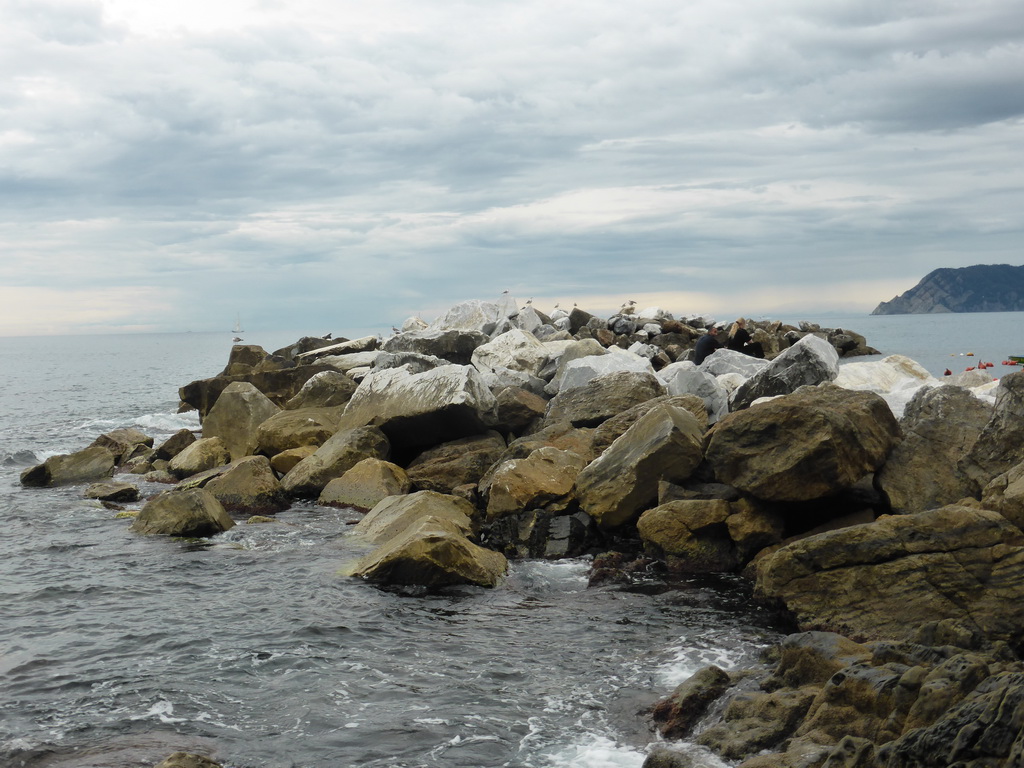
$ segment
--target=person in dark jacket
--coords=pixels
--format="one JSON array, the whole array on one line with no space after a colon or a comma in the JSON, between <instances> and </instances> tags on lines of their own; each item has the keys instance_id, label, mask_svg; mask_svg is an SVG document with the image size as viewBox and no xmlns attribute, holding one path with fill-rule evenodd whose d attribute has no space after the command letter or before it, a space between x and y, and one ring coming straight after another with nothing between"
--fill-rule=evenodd
<instances>
[{"instance_id":1,"label":"person in dark jacket","mask_svg":"<svg viewBox=\"0 0 1024 768\"><path fill-rule=\"evenodd\" d=\"M699 365L709 356L722 346L717 339L718 329L715 325L707 328L707 332L697 340L694 350L694 360L695 364Z\"/></svg>"},{"instance_id":2,"label":"person in dark jacket","mask_svg":"<svg viewBox=\"0 0 1024 768\"><path fill-rule=\"evenodd\" d=\"M763 348L760 342L752 342L750 333L746 329L746 322L744 318L740 317L734 322L729 331L727 345L728 349L741 352L757 358L764 358L764 353Z\"/></svg>"}]
</instances>

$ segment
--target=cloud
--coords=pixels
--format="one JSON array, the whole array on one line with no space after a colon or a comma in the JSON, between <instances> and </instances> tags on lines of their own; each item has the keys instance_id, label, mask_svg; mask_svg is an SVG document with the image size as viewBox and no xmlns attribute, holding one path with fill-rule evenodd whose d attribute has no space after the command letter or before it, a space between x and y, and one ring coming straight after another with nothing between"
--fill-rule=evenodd
<instances>
[{"instance_id":1,"label":"cloud","mask_svg":"<svg viewBox=\"0 0 1024 768\"><path fill-rule=\"evenodd\" d=\"M384 0L359 6L310 0L141 3L124 0L15 0L0 14L0 202L0 279L6 291L151 290L170 311L165 327L219 328L238 311L258 322L333 327L379 321L384 329L415 311L510 289L522 295L610 297L615 293L663 295L754 315L789 306L818 312L839 306L865 312L937 267L1020 261L1022 176L1016 161L1024 102L1024 27L1011 0L985 0L968 8L951 2L836 3L642 0L634 4ZM161 324L139 307L136 325ZM83 309L80 327L95 328L96 316Z\"/></svg>"}]
</instances>

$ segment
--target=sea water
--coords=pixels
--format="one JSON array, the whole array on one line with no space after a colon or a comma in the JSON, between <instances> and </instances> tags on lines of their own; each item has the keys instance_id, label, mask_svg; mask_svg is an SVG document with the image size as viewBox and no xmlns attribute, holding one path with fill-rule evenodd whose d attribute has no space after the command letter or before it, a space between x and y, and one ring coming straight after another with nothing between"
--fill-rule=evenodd
<instances>
[{"instance_id":1,"label":"sea water","mask_svg":"<svg viewBox=\"0 0 1024 768\"><path fill-rule=\"evenodd\" d=\"M22 469L55 454L78 450L106 430L134 426L160 441L181 427L199 428L194 414L177 414L177 386L221 371L232 342L225 333L0 339L0 737L0 766L142 766L180 749L211 754L228 766L263 768L282 766L485 766L638 768L655 737L646 711L698 668L711 663L727 668L752 664L782 630L736 577L692 578L670 586L653 579L633 587L587 587L589 560L518 561L497 589L463 587L428 593L383 589L340 575L343 565L359 554L345 533L360 516L352 510L297 503L271 524L239 526L204 543L135 535L112 511L81 496L82 488L26 489L17 480ZM1021 314L820 319L821 325L856 330L884 354L907 353L934 372L987 357L996 362L1020 349L1010 331ZM269 334L250 340L272 351L302 334ZM691 745L699 765L722 765ZM144 495L165 489L140 481Z\"/></svg>"}]
</instances>

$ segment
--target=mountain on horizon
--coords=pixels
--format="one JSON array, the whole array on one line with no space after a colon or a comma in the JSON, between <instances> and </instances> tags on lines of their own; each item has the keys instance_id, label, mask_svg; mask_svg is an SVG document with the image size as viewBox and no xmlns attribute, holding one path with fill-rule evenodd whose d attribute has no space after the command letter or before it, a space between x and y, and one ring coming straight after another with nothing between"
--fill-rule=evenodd
<instances>
[{"instance_id":1,"label":"mountain on horizon","mask_svg":"<svg viewBox=\"0 0 1024 768\"><path fill-rule=\"evenodd\" d=\"M987 312L1024 311L1024 266L1000 265L977 265L959 268L939 268L926 275L916 286L888 301L883 301L872 311L873 315Z\"/></svg>"}]
</instances>

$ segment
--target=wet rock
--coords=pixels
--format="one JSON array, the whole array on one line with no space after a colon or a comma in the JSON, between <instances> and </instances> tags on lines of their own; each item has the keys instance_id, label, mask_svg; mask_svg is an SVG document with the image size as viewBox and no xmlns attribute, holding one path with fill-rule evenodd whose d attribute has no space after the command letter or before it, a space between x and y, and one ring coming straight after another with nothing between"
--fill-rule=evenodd
<instances>
[{"instance_id":1,"label":"wet rock","mask_svg":"<svg viewBox=\"0 0 1024 768\"><path fill-rule=\"evenodd\" d=\"M463 498L431 491L419 491L407 495L385 497L352 529L354 533L377 545L396 536L416 521L429 517L446 520L452 523L465 535L470 535L474 532L472 519L476 511L472 505Z\"/></svg>"},{"instance_id":2,"label":"wet rock","mask_svg":"<svg viewBox=\"0 0 1024 768\"><path fill-rule=\"evenodd\" d=\"M189 429L180 429L155 448L154 459L158 459L168 461L173 458L184 449L196 441L196 435Z\"/></svg>"},{"instance_id":3,"label":"wet rock","mask_svg":"<svg viewBox=\"0 0 1024 768\"><path fill-rule=\"evenodd\" d=\"M726 522L731 514L730 503L719 500L690 500L671 502L648 510L641 515L637 525L638 532L648 548L659 555L668 557L673 570L691 573L728 572L735 570L740 563Z\"/></svg>"},{"instance_id":4,"label":"wet rock","mask_svg":"<svg viewBox=\"0 0 1024 768\"><path fill-rule=\"evenodd\" d=\"M87 498L96 499L102 501L120 503L128 503L136 501L141 497L138 487L130 483L118 482L91 483L85 490L83 495Z\"/></svg>"},{"instance_id":5,"label":"wet rock","mask_svg":"<svg viewBox=\"0 0 1024 768\"><path fill-rule=\"evenodd\" d=\"M724 693L731 684L730 676L719 667L712 665L703 668L682 683L666 698L657 703L652 714L662 737L676 739L689 735L694 726L707 711L709 706Z\"/></svg>"},{"instance_id":6,"label":"wet rock","mask_svg":"<svg viewBox=\"0 0 1024 768\"><path fill-rule=\"evenodd\" d=\"M267 458L263 456L248 456L231 463L218 472L217 476L211 479L203 486L229 511L250 514L272 514L287 508L289 501Z\"/></svg>"},{"instance_id":7,"label":"wet rock","mask_svg":"<svg viewBox=\"0 0 1024 768\"><path fill-rule=\"evenodd\" d=\"M777 501L801 501L825 497L851 487L859 480L882 465L900 435L899 426L885 402L873 393L847 391L831 384L818 387L805 387L794 393L727 416L709 431L706 457L720 480L761 499Z\"/></svg>"},{"instance_id":8,"label":"wet rock","mask_svg":"<svg viewBox=\"0 0 1024 768\"><path fill-rule=\"evenodd\" d=\"M207 757L193 753L175 752L156 765L155 768L222 768L220 764Z\"/></svg>"},{"instance_id":9,"label":"wet rock","mask_svg":"<svg viewBox=\"0 0 1024 768\"><path fill-rule=\"evenodd\" d=\"M131 458L140 447L152 448L154 442L152 438L133 428L121 428L101 435L90 445L106 448L114 455L116 464L120 464Z\"/></svg>"},{"instance_id":10,"label":"wet rock","mask_svg":"<svg viewBox=\"0 0 1024 768\"><path fill-rule=\"evenodd\" d=\"M47 487L71 484L95 482L112 476L115 469L116 457L108 448L95 445L70 454L64 454L50 457L42 463L26 469L20 474L20 482L24 487Z\"/></svg>"},{"instance_id":11,"label":"wet rock","mask_svg":"<svg viewBox=\"0 0 1024 768\"><path fill-rule=\"evenodd\" d=\"M499 465L491 475L487 491L487 518L490 522L499 517L529 509L543 508L555 512L565 510L569 505L577 476L587 463L586 459L570 451L564 451L551 447L543 447L534 451L524 458L506 461Z\"/></svg>"},{"instance_id":12,"label":"wet rock","mask_svg":"<svg viewBox=\"0 0 1024 768\"><path fill-rule=\"evenodd\" d=\"M163 492L146 503L131 526L132 531L143 534L158 534L185 537L207 537L228 530L234 526L234 522L222 506L211 493L201 488L174 490Z\"/></svg>"}]
</instances>

